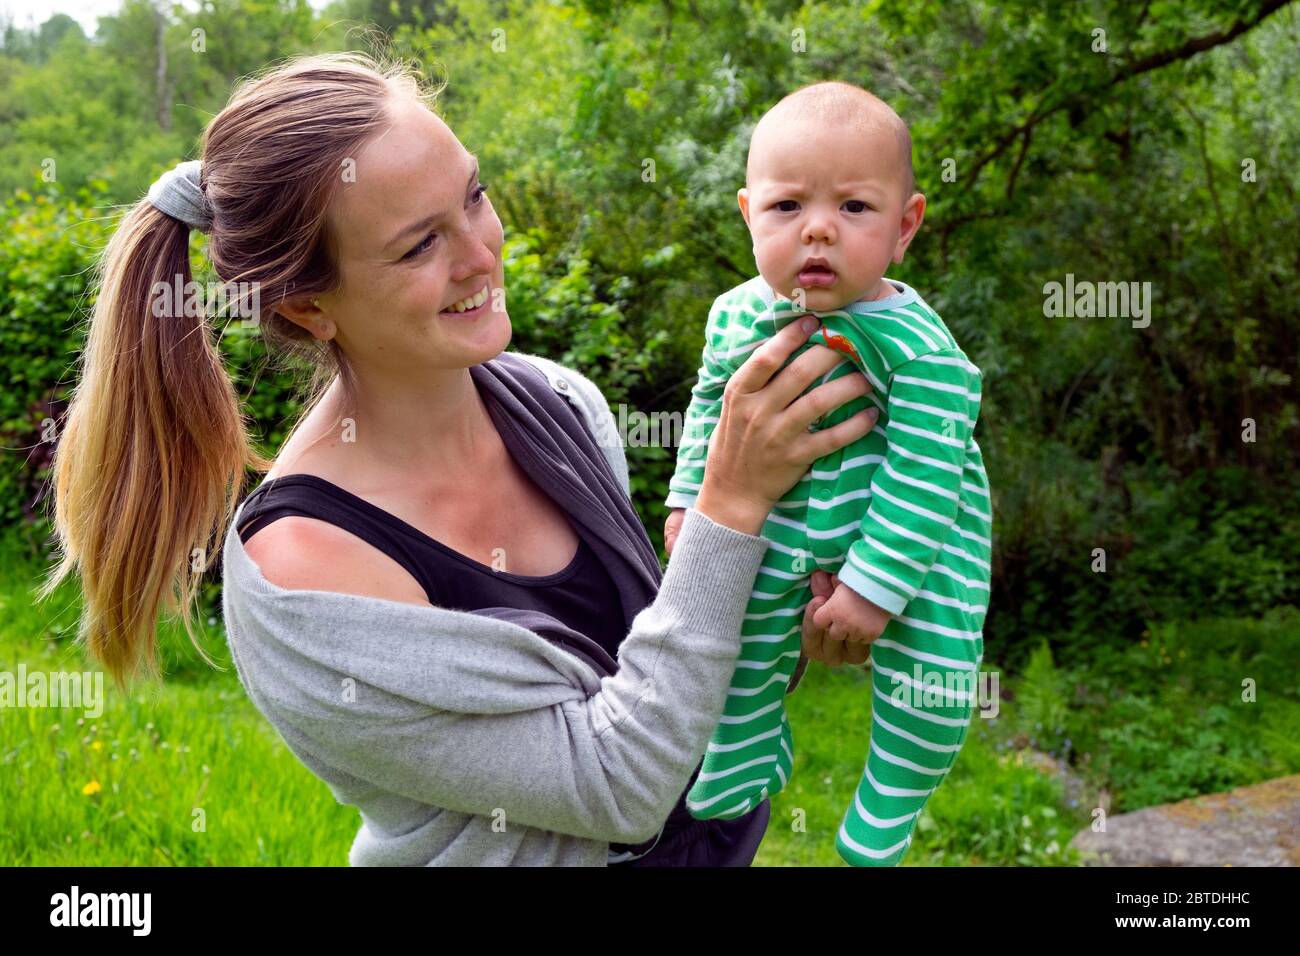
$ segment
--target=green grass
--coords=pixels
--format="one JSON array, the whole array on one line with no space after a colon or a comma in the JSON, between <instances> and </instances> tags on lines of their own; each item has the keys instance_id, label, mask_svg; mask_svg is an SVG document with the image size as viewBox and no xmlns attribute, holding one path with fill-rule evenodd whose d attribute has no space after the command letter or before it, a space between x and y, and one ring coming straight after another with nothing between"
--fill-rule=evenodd
<instances>
[{"instance_id":1,"label":"green grass","mask_svg":"<svg viewBox=\"0 0 1300 956\"><path fill-rule=\"evenodd\" d=\"M1020 675L999 674L1003 699L996 719L978 718L947 781L926 806L904 865L1071 865L1079 862L1067 842L1091 820L1091 795L1072 807L1058 782L1023 759L1026 744L1068 758L1086 782L1086 795L1109 790L1113 813L1300 771L1300 687L1294 662L1300 658L1300 612L1283 608L1261 619L1208 621L1161 626L1120 648L1078 641L1054 655L1041 646ZM344 865L360 815L336 803L328 788L301 765L247 699L231 667L219 619L208 619L203 630L203 648L226 670L216 671L200 660L177 625L161 629L160 642L169 678L164 685L122 697L106 678L104 714L90 721L77 709L0 708L0 865ZM834 834L858 781L869 743L870 675L860 668L812 666L789 703L797 757L791 785L773 799L772 820L755 865L844 865L834 851ZM31 596L41 568L18 556L18 546L0 541L0 670L84 670L84 656L74 644L78 592L71 583L41 606ZM1242 680L1255 680L1256 701L1242 701Z\"/></svg>"},{"instance_id":2,"label":"green grass","mask_svg":"<svg viewBox=\"0 0 1300 956\"><path fill-rule=\"evenodd\" d=\"M327 787L292 756L274 730L250 704L230 664L219 622L208 621L202 639L206 652L227 670L215 672L197 656L179 627L165 627L159 641L170 664L166 684L124 697L104 677L105 705L99 719L87 720L81 710L57 708L7 708L0 711L0 865L347 865L346 854L361 820L355 809L337 804ZM38 606L29 592L37 579L36 567L13 561L11 552L0 567L0 670L16 671L18 662L43 671L84 669L84 656L74 644L77 598L75 587L67 586Z\"/></svg>"}]
</instances>

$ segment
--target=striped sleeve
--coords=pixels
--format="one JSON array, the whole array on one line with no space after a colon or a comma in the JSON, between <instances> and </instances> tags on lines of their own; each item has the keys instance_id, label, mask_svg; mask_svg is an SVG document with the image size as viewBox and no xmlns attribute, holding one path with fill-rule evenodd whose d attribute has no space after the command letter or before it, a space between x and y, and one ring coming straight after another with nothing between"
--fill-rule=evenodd
<instances>
[{"instance_id":1,"label":"striped sleeve","mask_svg":"<svg viewBox=\"0 0 1300 956\"><path fill-rule=\"evenodd\" d=\"M759 340L754 338L753 345L737 342L739 331L745 339L752 337L752 313L728 304L721 297L712 307L707 325L701 365L684 421L681 442L677 451L676 469L669 483L669 493L664 503L671 508L689 508L694 504L701 488L710 437L719 420L723 392L729 379Z\"/></svg>"},{"instance_id":2,"label":"striped sleeve","mask_svg":"<svg viewBox=\"0 0 1300 956\"><path fill-rule=\"evenodd\" d=\"M980 403L980 374L959 349L950 349L921 356L896 367L890 380L888 400L887 451L871 482L871 503L860 525L861 534L850 548L838 580L891 614L899 614L915 596L944 547L941 540L957 519L963 466Z\"/></svg>"}]
</instances>

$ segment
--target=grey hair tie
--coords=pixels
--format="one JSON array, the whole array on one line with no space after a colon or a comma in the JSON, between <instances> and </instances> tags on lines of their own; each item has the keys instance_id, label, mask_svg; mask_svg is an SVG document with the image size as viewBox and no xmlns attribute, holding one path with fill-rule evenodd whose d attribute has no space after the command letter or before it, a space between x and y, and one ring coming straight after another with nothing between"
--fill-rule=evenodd
<instances>
[{"instance_id":1,"label":"grey hair tie","mask_svg":"<svg viewBox=\"0 0 1300 956\"><path fill-rule=\"evenodd\" d=\"M200 188L200 177L201 161L195 160L181 163L162 175L150 186L147 196L148 201L162 212L202 232L206 232L211 228L213 219L211 206Z\"/></svg>"}]
</instances>

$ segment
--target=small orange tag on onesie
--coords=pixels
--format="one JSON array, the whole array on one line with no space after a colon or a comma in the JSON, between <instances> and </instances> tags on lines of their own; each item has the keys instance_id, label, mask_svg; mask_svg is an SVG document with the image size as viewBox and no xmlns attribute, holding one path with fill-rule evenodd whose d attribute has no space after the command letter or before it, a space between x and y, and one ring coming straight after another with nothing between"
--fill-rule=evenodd
<instances>
[{"instance_id":1,"label":"small orange tag on onesie","mask_svg":"<svg viewBox=\"0 0 1300 956\"><path fill-rule=\"evenodd\" d=\"M834 350L847 354L856 362L860 365L861 359L857 352L848 339L841 335L835 334L823 335L827 346Z\"/></svg>"},{"instance_id":2,"label":"small orange tag on onesie","mask_svg":"<svg viewBox=\"0 0 1300 956\"><path fill-rule=\"evenodd\" d=\"M863 367L861 358L852 343L843 335L828 332L827 328L823 327L812 335L809 341L815 344L819 338L832 350L848 355L859 367ZM808 431L817 431L830 414L829 412L808 426Z\"/></svg>"}]
</instances>

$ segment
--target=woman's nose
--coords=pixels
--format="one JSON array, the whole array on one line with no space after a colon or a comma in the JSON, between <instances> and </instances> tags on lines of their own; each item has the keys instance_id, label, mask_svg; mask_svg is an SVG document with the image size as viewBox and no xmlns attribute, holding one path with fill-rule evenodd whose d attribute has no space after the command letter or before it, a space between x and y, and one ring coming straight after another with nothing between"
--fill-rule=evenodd
<instances>
[{"instance_id":1,"label":"woman's nose","mask_svg":"<svg viewBox=\"0 0 1300 956\"><path fill-rule=\"evenodd\" d=\"M475 275L493 272L497 256L484 240L474 230L467 230L457 258L457 265L452 274L453 279L461 281Z\"/></svg>"}]
</instances>

